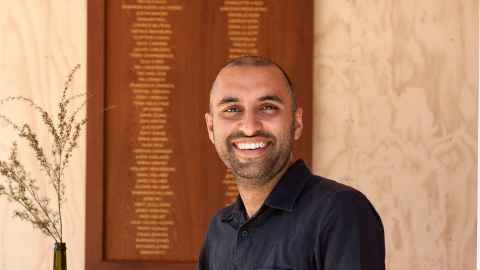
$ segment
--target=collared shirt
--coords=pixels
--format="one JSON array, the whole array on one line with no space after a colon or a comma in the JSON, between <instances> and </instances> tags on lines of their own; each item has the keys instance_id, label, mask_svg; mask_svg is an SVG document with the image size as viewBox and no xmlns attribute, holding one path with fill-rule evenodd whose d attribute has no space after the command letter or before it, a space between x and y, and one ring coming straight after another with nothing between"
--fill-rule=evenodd
<instances>
[{"instance_id":1,"label":"collared shirt","mask_svg":"<svg viewBox=\"0 0 480 270\"><path fill-rule=\"evenodd\" d=\"M312 174L300 159L293 164L281 178L256 214L248 220L241 197L232 205L219 211L210 223L204 244L200 254L198 266L198 270L244 270L267 269L289 269L306 270L310 269L327 270L385 270L385 253L383 225L379 216L369 201L361 192L347 186Z\"/></svg>"}]
</instances>

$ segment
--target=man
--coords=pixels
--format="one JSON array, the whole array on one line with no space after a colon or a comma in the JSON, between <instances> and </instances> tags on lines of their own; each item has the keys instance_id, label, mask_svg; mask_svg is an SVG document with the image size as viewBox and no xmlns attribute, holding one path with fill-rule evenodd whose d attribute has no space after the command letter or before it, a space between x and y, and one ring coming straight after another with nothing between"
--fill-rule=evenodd
<instances>
[{"instance_id":1,"label":"man","mask_svg":"<svg viewBox=\"0 0 480 270\"><path fill-rule=\"evenodd\" d=\"M300 138L302 131L302 109L297 107L290 79L280 66L267 59L256 57L241 57L230 62L219 72L212 87L210 97L210 110L205 116L209 136L223 162L234 174L239 193L237 200L234 204L219 211L210 223L206 238L199 259L198 270L235 270L271 269L376 270L385 268L384 259L385 255L383 227L379 216L364 195L349 187L312 174L302 160L292 161L292 143Z\"/></svg>"}]
</instances>

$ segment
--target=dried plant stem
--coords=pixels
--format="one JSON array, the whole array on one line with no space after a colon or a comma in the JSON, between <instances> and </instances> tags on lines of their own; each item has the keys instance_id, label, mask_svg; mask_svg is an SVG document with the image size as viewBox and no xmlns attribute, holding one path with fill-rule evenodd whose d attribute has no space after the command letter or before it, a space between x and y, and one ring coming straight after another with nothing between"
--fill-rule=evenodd
<instances>
[{"instance_id":1,"label":"dried plant stem","mask_svg":"<svg viewBox=\"0 0 480 270\"><path fill-rule=\"evenodd\" d=\"M30 194L33 198L34 200L40 208L45 216L50 222L54 223L49 214L47 209L42 204L40 200L40 199L36 193L32 188L27 186L28 187L26 187ZM58 236L59 234L58 230L54 227L53 226Z\"/></svg>"},{"instance_id":2,"label":"dried plant stem","mask_svg":"<svg viewBox=\"0 0 480 270\"><path fill-rule=\"evenodd\" d=\"M38 196L34 190L31 189L33 188L26 187L30 194L34 199L35 201L42 211L44 215L49 221L52 224L54 224L54 222L51 218L46 208L42 205ZM61 232L58 232L57 228L54 226L52 227L55 232L56 233L51 232L51 229L47 227L48 228L46 228L51 236L58 242L58 238L60 238L60 243L61 241Z\"/></svg>"},{"instance_id":3,"label":"dried plant stem","mask_svg":"<svg viewBox=\"0 0 480 270\"><path fill-rule=\"evenodd\" d=\"M60 242L63 242L63 224L62 220L61 203L62 203L61 192L58 192L57 190L57 201L60 224ZM58 171L59 171L57 178L57 185L58 189L60 189L62 172L62 168L60 167ZM59 154L60 158L59 163L61 167L62 161L62 149L60 149Z\"/></svg>"},{"instance_id":4,"label":"dried plant stem","mask_svg":"<svg viewBox=\"0 0 480 270\"><path fill-rule=\"evenodd\" d=\"M41 221L36 218L34 213L32 213L32 211L25 203L20 200L14 200L18 203L28 212L33 219L35 219L35 222L38 222ZM48 235L52 237L57 243L58 241L58 240L55 234L51 232L50 228L46 226L46 227L42 228L46 231L47 231Z\"/></svg>"},{"instance_id":5,"label":"dried plant stem","mask_svg":"<svg viewBox=\"0 0 480 270\"><path fill-rule=\"evenodd\" d=\"M65 198L64 172L72 155L73 149L77 147L80 133L87 120L83 119L77 119L79 113L86 105L85 99L78 106L77 99L85 96L85 94L68 95L75 73L81 66L76 65L68 76L64 86L54 119L49 112L36 103L32 99L20 96L10 97L0 100L0 106L7 103L18 102L28 105L39 113L42 122L52 136L51 150L46 153L42 144L39 140L37 135L27 123L17 123L0 112L0 121L7 123L32 150L41 170L45 172L46 176L55 192L56 205L55 210L49 207L50 200L45 197L39 196L36 182L39 177L31 178L18 158L17 146L14 142L8 162L0 160L0 175L7 179L3 184L0 180L0 196L4 195L11 201L18 203L22 210L14 210L14 216L30 222L48 236L53 238L57 242L63 242L63 220L62 209Z\"/></svg>"}]
</instances>

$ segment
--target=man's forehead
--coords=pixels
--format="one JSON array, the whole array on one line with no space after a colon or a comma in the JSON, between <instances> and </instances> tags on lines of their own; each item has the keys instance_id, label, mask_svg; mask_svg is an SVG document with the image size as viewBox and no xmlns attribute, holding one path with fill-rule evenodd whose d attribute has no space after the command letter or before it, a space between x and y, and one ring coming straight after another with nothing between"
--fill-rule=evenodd
<instances>
[{"instance_id":1,"label":"man's forehead","mask_svg":"<svg viewBox=\"0 0 480 270\"><path fill-rule=\"evenodd\" d=\"M211 99L223 98L220 96L229 95L229 96L244 95L247 91L251 94L264 95L279 95L288 94L287 85L280 70L274 66L235 66L233 67L226 67L220 71L213 85L210 98Z\"/></svg>"},{"instance_id":2,"label":"man's forehead","mask_svg":"<svg viewBox=\"0 0 480 270\"><path fill-rule=\"evenodd\" d=\"M263 66L252 66L229 66L225 67L219 72L217 76L216 81L220 81L224 80L233 79L240 77L245 76L253 77L259 79L272 79L277 80L280 82L284 81L282 73L279 68L273 65Z\"/></svg>"}]
</instances>

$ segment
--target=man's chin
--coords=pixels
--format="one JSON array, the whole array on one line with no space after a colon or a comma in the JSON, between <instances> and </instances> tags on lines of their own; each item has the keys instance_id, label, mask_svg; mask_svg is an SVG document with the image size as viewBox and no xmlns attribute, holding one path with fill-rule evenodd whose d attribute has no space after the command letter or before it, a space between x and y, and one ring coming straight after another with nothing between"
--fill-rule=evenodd
<instances>
[{"instance_id":1,"label":"man's chin","mask_svg":"<svg viewBox=\"0 0 480 270\"><path fill-rule=\"evenodd\" d=\"M262 185L268 182L269 182L270 178L265 175L265 174L257 172L256 172L235 171L234 174L236 178L237 183L239 184L258 185Z\"/></svg>"},{"instance_id":2,"label":"man's chin","mask_svg":"<svg viewBox=\"0 0 480 270\"><path fill-rule=\"evenodd\" d=\"M238 177L246 179L253 179L251 180L257 179L259 180L267 177L271 173L272 169L266 164L257 160L253 161L242 161L244 162L237 161L232 164L231 168L233 173Z\"/></svg>"},{"instance_id":3,"label":"man's chin","mask_svg":"<svg viewBox=\"0 0 480 270\"><path fill-rule=\"evenodd\" d=\"M231 162L233 167L236 167L240 169L244 169L255 170L255 169L259 170L264 167L269 165L266 163L269 163L267 158L263 157L234 157Z\"/></svg>"}]
</instances>

